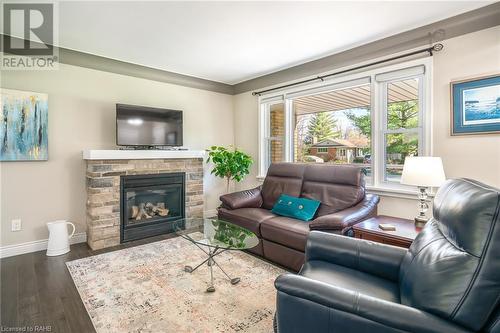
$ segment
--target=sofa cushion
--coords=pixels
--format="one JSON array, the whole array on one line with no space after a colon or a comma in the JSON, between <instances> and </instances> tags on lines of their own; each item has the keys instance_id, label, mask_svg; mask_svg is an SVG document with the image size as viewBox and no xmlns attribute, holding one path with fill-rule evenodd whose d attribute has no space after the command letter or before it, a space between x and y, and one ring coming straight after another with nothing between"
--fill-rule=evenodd
<instances>
[{"instance_id":1,"label":"sofa cushion","mask_svg":"<svg viewBox=\"0 0 500 333\"><path fill-rule=\"evenodd\" d=\"M282 194L271 210L271 212L278 215L283 216L294 218L305 221L310 221L314 216L320 204L320 201L303 198L299 198L286 195Z\"/></svg>"},{"instance_id":2,"label":"sofa cushion","mask_svg":"<svg viewBox=\"0 0 500 333\"><path fill-rule=\"evenodd\" d=\"M263 201L262 207L271 210L281 194L285 194L297 197L300 196L302 185L302 179L305 168L305 164L287 163L273 163L269 168L261 190Z\"/></svg>"},{"instance_id":3,"label":"sofa cushion","mask_svg":"<svg viewBox=\"0 0 500 333\"><path fill-rule=\"evenodd\" d=\"M282 266L289 268L297 273L299 271L304 263L305 256L304 252L296 250L286 246L279 244L273 242L268 240L262 239L263 249L265 258L270 260Z\"/></svg>"},{"instance_id":4,"label":"sofa cushion","mask_svg":"<svg viewBox=\"0 0 500 333\"><path fill-rule=\"evenodd\" d=\"M309 232L309 222L306 222L291 218L285 217L273 217L275 218L268 219L262 222L260 226L260 231L263 238L282 245L304 252Z\"/></svg>"},{"instance_id":5,"label":"sofa cushion","mask_svg":"<svg viewBox=\"0 0 500 333\"><path fill-rule=\"evenodd\" d=\"M378 277L361 271L330 263L324 261L312 260L305 263L300 273L303 276L314 280L323 282L338 288L342 288L357 292L361 294L396 303L400 303L399 289L399 285L395 282Z\"/></svg>"},{"instance_id":6,"label":"sofa cushion","mask_svg":"<svg viewBox=\"0 0 500 333\"><path fill-rule=\"evenodd\" d=\"M334 213L353 206L360 202L365 196L364 179L364 174L362 169L358 167L337 165L324 165L312 164L305 167L301 196L310 199L320 200L321 204L316 215L321 216Z\"/></svg>"},{"instance_id":7,"label":"sofa cushion","mask_svg":"<svg viewBox=\"0 0 500 333\"><path fill-rule=\"evenodd\" d=\"M233 223L249 230L255 233L259 237L261 237L260 228L259 226L262 222L277 216L268 210L259 208L243 208L231 210L224 208L218 208L218 218Z\"/></svg>"}]
</instances>

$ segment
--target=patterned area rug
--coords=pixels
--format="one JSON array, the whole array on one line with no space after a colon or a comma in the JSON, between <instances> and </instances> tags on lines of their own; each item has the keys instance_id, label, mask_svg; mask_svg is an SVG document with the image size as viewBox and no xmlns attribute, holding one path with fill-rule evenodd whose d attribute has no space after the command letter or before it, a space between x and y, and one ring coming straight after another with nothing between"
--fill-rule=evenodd
<instances>
[{"instance_id":1,"label":"patterned area rug","mask_svg":"<svg viewBox=\"0 0 500 333\"><path fill-rule=\"evenodd\" d=\"M184 265L195 266L206 257L195 245L177 236L175 238L68 262L67 266L97 332L272 332L272 320L275 309L275 297L274 280L283 270L241 251L229 251L222 254L215 259L231 277L241 277L241 282L233 286L218 269L214 266L215 293L207 293L206 289L210 278L208 268L205 264L192 274L184 272Z\"/></svg>"}]
</instances>

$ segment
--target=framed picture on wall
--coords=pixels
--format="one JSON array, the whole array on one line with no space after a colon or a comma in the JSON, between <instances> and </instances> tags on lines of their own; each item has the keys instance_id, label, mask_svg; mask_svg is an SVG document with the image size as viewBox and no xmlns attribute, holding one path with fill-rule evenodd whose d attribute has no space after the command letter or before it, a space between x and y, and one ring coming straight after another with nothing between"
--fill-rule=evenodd
<instances>
[{"instance_id":1,"label":"framed picture on wall","mask_svg":"<svg viewBox=\"0 0 500 333\"><path fill-rule=\"evenodd\" d=\"M43 93L30 92L24 91L5 89L0 89L1 104L0 115L0 161L41 161L48 160L48 95Z\"/></svg>"},{"instance_id":2,"label":"framed picture on wall","mask_svg":"<svg viewBox=\"0 0 500 333\"><path fill-rule=\"evenodd\" d=\"M500 134L500 74L461 81L456 81L451 83L451 110L452 114L451 135L484 134Z\"/></svg>"}]
</instances>

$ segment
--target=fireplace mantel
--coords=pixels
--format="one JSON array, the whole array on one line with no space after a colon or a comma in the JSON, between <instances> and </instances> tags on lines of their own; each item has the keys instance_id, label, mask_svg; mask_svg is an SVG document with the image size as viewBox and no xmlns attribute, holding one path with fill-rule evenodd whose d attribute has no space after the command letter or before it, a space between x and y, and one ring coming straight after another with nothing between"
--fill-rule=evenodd
<instances>
[{"instance_id":1,"label":"fireplace mantel","mask_svg":"<svg viewBox=\"0 0 500 333\"><path fill-rule=\"evenodd\" d=\"M180 159L201 158L205 158L205 151L201 150L120 150L84 150L82 153L84 160L129 160L152 159Z\"/></svg>"}]
</instances>

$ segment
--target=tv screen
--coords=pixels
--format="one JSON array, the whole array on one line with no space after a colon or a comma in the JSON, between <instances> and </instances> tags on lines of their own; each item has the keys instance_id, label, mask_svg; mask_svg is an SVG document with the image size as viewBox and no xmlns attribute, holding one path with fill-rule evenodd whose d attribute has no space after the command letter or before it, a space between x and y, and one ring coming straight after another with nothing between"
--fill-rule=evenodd
<instances>
[{"instance_id":1,"label":"tv screen","mask_svg":"<svg viewBox=\"0 0 500 333\"><path fill-rule=\"evenodd\" d=\"M183 124L182 111L147 107L120 104L116 104L116 137L117 145L124 146L183 146Z\"/></svg>"}]
</instances>

